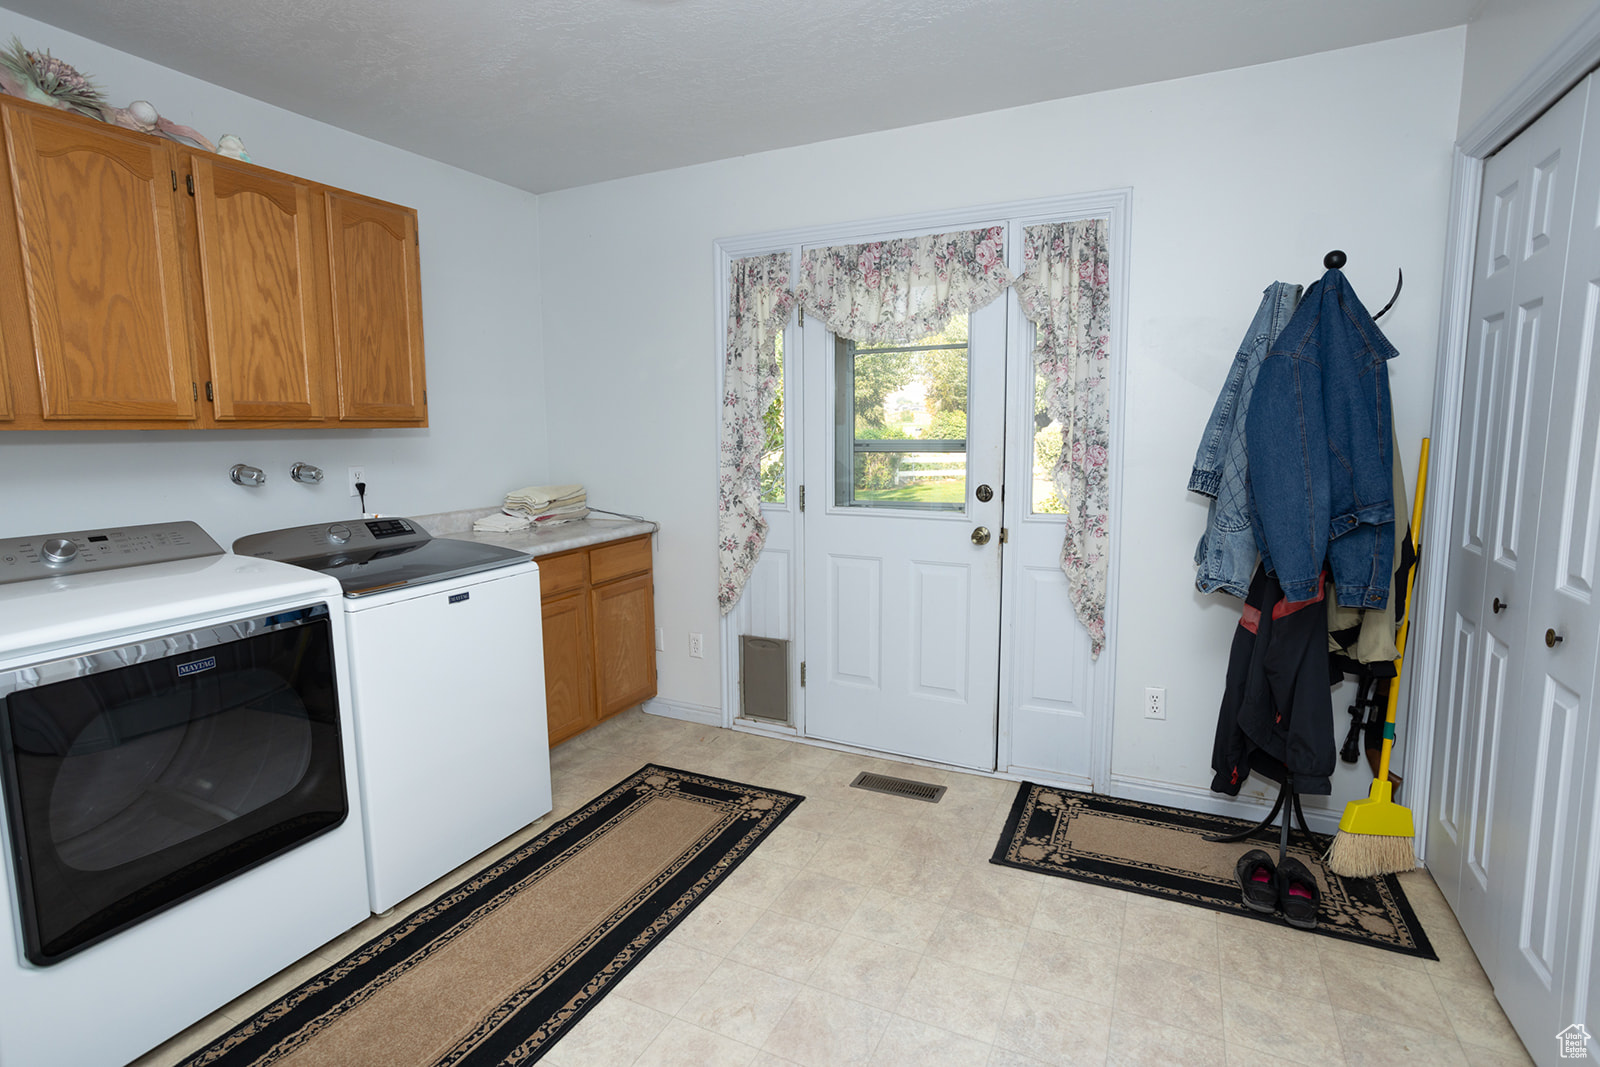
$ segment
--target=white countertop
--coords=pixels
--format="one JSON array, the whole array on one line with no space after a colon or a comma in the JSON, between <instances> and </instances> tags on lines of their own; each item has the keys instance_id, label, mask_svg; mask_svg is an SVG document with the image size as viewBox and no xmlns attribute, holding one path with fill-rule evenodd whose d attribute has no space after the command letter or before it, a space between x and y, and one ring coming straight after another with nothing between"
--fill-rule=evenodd
<instances>
[{"instance_id":1,"label":"white countertop","mask_svg":"<svg viewBox=\"0 0 1600 1067\"><path fill-rule=\"evenodd\" d=\"M556 525L506 533L476 532L470 527L476 519L499 512L499 508L481 508L469 510L413 516L431 535L507 547L526 552L534 559L570 550L652 533L659 529L658 524L650 520L631 519L593 512L588 517Z\"/></svg>"}]
</instances>

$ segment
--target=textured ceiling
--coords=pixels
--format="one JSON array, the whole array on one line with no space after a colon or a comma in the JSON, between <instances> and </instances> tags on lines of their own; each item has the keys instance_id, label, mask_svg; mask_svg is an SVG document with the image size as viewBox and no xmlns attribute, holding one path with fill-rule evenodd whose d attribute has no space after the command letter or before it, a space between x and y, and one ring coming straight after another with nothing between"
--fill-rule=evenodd
<instances>
[{"instance_id":1,"label":"textured ceiling","mask_svg":"<svg viewBox=\"0 0 1600 1067\"><path fill-rule=\"evenodd\" d=\"M18 12L299 113L536 192L832 138L1296 56L1463 24L1481 7L1481 0L759 0L123 0L4 0Z\"/></svg>"}]
</instances>

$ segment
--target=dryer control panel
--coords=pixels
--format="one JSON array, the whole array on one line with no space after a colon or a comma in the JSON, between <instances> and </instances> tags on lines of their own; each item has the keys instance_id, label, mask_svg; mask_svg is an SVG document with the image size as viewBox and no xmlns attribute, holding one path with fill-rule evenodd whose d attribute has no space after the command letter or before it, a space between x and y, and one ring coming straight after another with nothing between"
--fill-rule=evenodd
<instances>
[{"instance_id":1,"label":"dryer control panel","mask_svg":"<svg viewBox=\"0 0 1600 1067\"><path fill-rule=\"evenodd\" d=\"M186 521L115 528L69 531L26 537L0 539L0 585L67 574L86 573L223 554L223 549L196 523Z\"/></svg>"},{"instance_id":2,"label":"dryer control panel","mask_svg":"<svg viewBox=\"0 0 1600 1067\"><path fill-rule=\"evenodd\" d=\"M238 554L295 563L318 559L333 553L380 548L392 548L425 544L433 538L420 524L405 518L379 518L340 521L289 528L241 537L234 542L233 551Z\"/></svg>"}]
</instances>

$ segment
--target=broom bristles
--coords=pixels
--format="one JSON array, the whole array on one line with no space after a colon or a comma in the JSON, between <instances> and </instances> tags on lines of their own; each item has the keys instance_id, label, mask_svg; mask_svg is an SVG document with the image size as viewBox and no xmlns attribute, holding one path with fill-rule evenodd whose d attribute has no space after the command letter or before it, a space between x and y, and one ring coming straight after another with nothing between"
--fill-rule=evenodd
<instances>
[{"instance_id":1,"label":"broom bristles","mask_svg":"<svg viewBox=\"0 0 1600 1067\"><path fill-rule=\"evenodd\" d=\"M1338 831L1324 859L1329 869L1340 876L1369 878L1387 874L1395 874L1413 870L1417 865L1412 837L1363 834Z\"/></svg>"}]
</instances>

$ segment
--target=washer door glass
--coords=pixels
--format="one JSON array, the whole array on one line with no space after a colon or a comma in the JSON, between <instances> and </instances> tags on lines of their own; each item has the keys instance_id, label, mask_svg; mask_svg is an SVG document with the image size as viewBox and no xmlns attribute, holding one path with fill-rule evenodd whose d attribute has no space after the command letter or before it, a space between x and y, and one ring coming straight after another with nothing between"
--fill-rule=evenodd
<instances>
[{"instance_id":1,"label":"washer door glass","mask_svg":"<svg viewBox=\"0 0 1600 1067\"><path fill-rule=\"evenodd\" d=\"M0 761L27 958L39 964L52 963L340 824L347 813L331 632L325 604L0 674Z\"/></svg>"}]
</instances>

